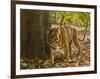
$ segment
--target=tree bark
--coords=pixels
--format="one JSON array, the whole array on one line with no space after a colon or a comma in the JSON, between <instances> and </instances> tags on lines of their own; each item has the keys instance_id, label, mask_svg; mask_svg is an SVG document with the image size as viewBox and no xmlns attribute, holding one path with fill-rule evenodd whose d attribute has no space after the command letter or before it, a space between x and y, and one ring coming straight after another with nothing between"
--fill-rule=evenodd
<instances>
[{"instance_id":1,"label":"tree bark","mask_svg":"<svg viewBox=\"0 0 100 79\"><path fill-rule=\"evenodd\" d=\"M47 57L49 53L48 48L46 44L46 32L50 26L49 16L49 12L47 11L31 10L21 10L21 55L25 55L24 54L31 58L35 57L42 58L43 58Z\"/></svg>"}]
</instances>

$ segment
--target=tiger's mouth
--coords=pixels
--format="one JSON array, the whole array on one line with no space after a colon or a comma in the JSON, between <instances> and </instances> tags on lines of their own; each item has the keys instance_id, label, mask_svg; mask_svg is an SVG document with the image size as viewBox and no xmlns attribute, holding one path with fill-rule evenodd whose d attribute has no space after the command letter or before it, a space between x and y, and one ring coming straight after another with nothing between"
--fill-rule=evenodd
<instances>
[{"instance_id":1,"label":"tiger's mouth","mask_svg":"<svg viewBox=\"0 0 100 79\"><path fill-rule=\"evenodd\" d=\"M57 45L58 46L60 50L61 49L65 48L65 45L63 45L61 46L55 43L55 44L48 42L47 43L51 48L56 49Z\"/></svg>"}]
</instances>

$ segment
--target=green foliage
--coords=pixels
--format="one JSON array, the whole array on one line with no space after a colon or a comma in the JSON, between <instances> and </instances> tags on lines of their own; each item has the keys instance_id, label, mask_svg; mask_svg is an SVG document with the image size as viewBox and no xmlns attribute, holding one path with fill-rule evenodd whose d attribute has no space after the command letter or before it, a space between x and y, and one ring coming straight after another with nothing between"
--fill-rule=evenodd
<instances>
[{"instance_id":1,"label":"green foliage","mask_svg":"<svg viewBox=\"0 0 100 79\"><path fill-rule=\"evenodd\" d=\"M80 12L66 11L52 11L51 14L52 19L51 17L52 21L52 23L59 24L63 16L64 16L63 23L64 24L65 23L71 25L80 26L86 28L86 30L89 30L90 26L90 13L88 12Z\"/></svg>"}]
</instances>

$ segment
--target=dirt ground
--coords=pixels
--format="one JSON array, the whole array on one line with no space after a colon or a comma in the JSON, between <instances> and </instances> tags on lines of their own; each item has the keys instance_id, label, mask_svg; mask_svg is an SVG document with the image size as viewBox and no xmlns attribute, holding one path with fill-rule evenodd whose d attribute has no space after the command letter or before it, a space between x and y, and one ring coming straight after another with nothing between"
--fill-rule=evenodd
<instances>
[{"instance_id":1,"label":"dirt ground","mask_svg":"<svg viewBox=\"0 0 100 79\"><path fill-rule=\"evenodd\" d=\"M90 38L89 40L90 36L89 32L80 31L78 34L78 37L83 40L79 40L81 49L81 53L78 59L77 55L78 51L76 47L75 47L73 43L72 45L72 47L70 59L69 63L66 59L60 58L55 59L55 64L51 64L51 63L50 59L46 60L38 59L40 58L35 58L31 59L26 56L27 57L23 57L21 58L21 62L20 66L21 64L21 69L32 69L47 68L55 68L70 67L79 67L86 66L90 66Z\"/></svg>"}]
</instances>

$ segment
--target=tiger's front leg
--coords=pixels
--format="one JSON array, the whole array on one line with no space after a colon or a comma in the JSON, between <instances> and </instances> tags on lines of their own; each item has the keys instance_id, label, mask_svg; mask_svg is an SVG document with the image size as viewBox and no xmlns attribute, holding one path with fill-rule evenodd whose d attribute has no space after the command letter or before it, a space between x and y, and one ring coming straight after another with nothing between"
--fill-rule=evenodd
<instances>
[{"instance_id":1,"label":"tiger's front leg","mask_svg":"<svg viewBox=\"0 0 100 79\"><path fill-rule=\"evenodd\" d=\"M51 57L52 60L52 64L56 63L55 62L54 58L55 60L54 53L50 53L53 55L51 55L52 59Z\"/></svg>"},{"instance_id":2,"label":"tiger's front leg","mask_svg":"<svg viewBox=\"0 0 100 79\"><path fill-rule=\"evenodd\" d=\"M55 52L53 48L50 49L51 53L51 57L50 60L51 58L51 63L54 64L55 62L55 58L54 54Z\"/></svg>"}]
</instances>

